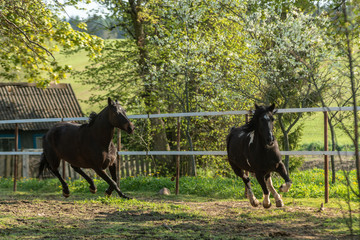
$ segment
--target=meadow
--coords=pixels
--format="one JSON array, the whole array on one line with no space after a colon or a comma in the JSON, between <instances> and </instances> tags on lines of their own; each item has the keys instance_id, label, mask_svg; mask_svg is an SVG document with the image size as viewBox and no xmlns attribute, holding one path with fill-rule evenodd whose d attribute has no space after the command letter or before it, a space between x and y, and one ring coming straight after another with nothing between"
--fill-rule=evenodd
<instances>
[{"instance_id":1,"label":"meadow","mask_svg":"<svg viewBox=\"0 0 360 240\"><path fill-rule=\"evenodd\" d=\"M244 186L239 178L180 177L180 195L174 195L174 184L169 177L130 177L121 179L120 184L122 191L131 196L133 200L124 200L115 195L109 198L103 196L107 185L103 180L94 179L99 191L94 195L89 192L87 183L83 180L68 180L71 194L67 199L62 197L60 184L57 179L40 180L36 179L20 179L17 192L12 192L12 179L0 179L0 239L63 239L67 238L78 239L223 239L336 239L355 239L360 236L359 221L359 200L348 188L343 173L338 172L336 184L330 184L330 200L322 209L320 204L324 203L323 170L315 169L291 174L293 185L289 192L282 194L285 205L283 208L276 208L274 202L270 209L252 207L244 197ZM262 194L257 181L253 181L255 195L261 200ZM351 186L356 189L355 171L351 171L349 177ZM168 196L157 194L162 187L169 188L172 194ZM283 182L274 175L274 186L278 187Z\"/></svg>"}]
</instances>

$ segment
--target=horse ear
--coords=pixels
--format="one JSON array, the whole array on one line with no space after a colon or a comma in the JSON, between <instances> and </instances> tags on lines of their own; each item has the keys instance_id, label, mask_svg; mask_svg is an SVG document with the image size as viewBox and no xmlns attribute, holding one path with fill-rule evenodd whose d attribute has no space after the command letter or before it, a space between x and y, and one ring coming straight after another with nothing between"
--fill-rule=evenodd
<instances>
[{"instance_id":1,"label":"horse ear","mask_svg":"<svg viewBox=\"0 0 360 240\"><path fill-rule=\"evenodd\" d=\"M113 104L113 102L109 96L108 98L108 104L109 106Z\"/></svg>"},{"instance_id":2,"label":"horse ear","mask_svg":"<svg viewBox=\"0 0 360 240\"><path fill-rule=\"evenodd\" d=\"M268 107L268 111L273 112L275 108L275 104L274 103Z\"/></svg>"}]
</instances>

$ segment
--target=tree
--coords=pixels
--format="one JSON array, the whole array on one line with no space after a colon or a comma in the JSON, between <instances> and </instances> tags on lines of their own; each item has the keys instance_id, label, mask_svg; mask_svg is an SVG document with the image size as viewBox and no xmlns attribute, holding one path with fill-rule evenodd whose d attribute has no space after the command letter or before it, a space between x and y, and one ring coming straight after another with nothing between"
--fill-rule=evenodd
<instances>
[{"instance_id":1,"label":"tree","mask_svg":"<svg viewBox=\"0 0 360 240\"><path fill-rule=\"evenodd\" d=\"M4 0L0 2L0 32L1 36L0 41L0 76L7 80L14 80L23 78L31 82L36 82L40 86L45 86L52 81L58 82L66 77L66 73L70 71L70 66L60 66L54 57L53 53L59 50L60 46L65 51L73 51L79 49L84 49L88 51L89 57L93 57L101 51L102 44L102 40L84 33L78 32L73 30L68 23L62 22L46 4L39 0L32 1L24 0L18 1Z\"/></svg>"},{"instance_id":2,"label":"tree","mask_svg":"<svg viewBox=\"0 0 360 240\"><path fill-rule=\"evenodd\" d=\"M237 84L246 84L245 80L238 80L243 65L251 61L251 57L244 52L246 48L239 27L234 27L231 21L226 19L220 5L215 1L188 1L184 2L174 1L146 1L139 7L132 7L131 12L135 8L143 25L142 30L135 30L139 23L134 25L132 15L126 11L128 4L136 2L130 2L118 3L116 16L119 20L117 24L127 31L128 40L107 42L103 56L92 67L87 69L87 74L83 78L86 83L94 83L94 86L104 89L111 94L115 94L128 104L135 103L142 107L136 109L142 112L156 113L160 111L170 112L213 111L227 110L229 104L235 109L242 108L247 105L247 101L236 93ZM207 141L200 137L205 137L204 128L213 129L213 138L218 139L218 133L225 137L229 126L227 121L217 127L215 122L208 124L198 119L194 120L187 118L185 128L187 148L191 150ZM207 142L207 146L217 149L224 147L223 141L213 141L213 145ZM156 148L156 134L151 134L153 138L153 150L164 150ZM172 126L169 121L167 139L173 138L170 130ZM195 175L195 161L193 157L192 162L192 171ZM165 132L165 125L161 126L160 130ZM133 77L134 85L130 84ZM221 132L214 133L220 128ZM135 39L146 38L141 41ZM153 129L157 126L152 123ZM122 47L126 45L130 48Z\"/></svg>"},{"instance_id":3,"label":"tree","mask_svg":"<svg viewBox=\"0 0 360 240\"><path fill-rule=\"evenodd\" d=\"M322 50L326 43L322 39L322 32L318 25L323 19L305 14L295 8L290 8L285 15L282 10L277 12L278 6L269 5L267 9L255 9L252 13L242 14L230 9L237 17L233 20L244 25L245 30L249 33L251 50L259 56L256 62L257 67L254 69L249 66L245 70L254 76L251 87L257 90L257 95L249 95L246 87L241 92L259 102L270 103L276 103L278 108L300 108L316 106L319 102L318 90L323 91L327 86L320 79L316 79L319 89L316 89L311 80L312 74L320 69L323 62L329 56L328 52ZM296 114L278 114L278 124L282 133L281 141L284 150L290 151L290 143L296 144L300 135L301 127L296 124L303 115L300 113ZM285 156L285 165L289 171L289 156ZM300 62L302 61L313 66L311 71ZM252 10L252 4L248 7Z\"/></svg>"},{"instance_id":4,"label":"tree","mask_svg":"<svg viewBox=\"0 0 360 240\"><path fill-rule=\"evenodd\" d=\"M238 79L244 65L251 62L251 56L245 53L247 49L240 26L233 26L232 22L226 17L226 13L218 1L167 1L153 9L158 19L153 25L155 34L148 39L154 46L149 61L150 77L162 88L161 92L173 111L184 112L228 110L229 105L233 109L243 108L248 105L248 101L237 94L236 90L238 85L246 85L244 78ZM216 146L221 149L225 145L205 143L211 139L216 143L219 136L226 136L229 122L225 121L217 124L211 121L193 120L189 117L185 117L185 133L187 141L187 149L193 151L197 145L203 149L205 145L209 148ZM191 174L196 175L195 157L191 156ZM232 1L231 6L241 8L237 1ZM202 133L206 128L213 130ZM215 140L210 135L216 136Z\"/></svg>"}]
</instances>

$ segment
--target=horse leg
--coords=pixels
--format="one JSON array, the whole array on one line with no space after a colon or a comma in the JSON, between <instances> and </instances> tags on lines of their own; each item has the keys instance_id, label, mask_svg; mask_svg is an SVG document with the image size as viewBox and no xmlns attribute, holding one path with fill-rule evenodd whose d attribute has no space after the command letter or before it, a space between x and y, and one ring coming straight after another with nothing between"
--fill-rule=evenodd
<instances>
[{"instance_id":1,"label":"horse leg","mask_svg":"<svg viewBox=\"0 0 360 240\"><path fill-rule=\"evenodd\" d=\"M273 185L270 173L266 175L265 176L265 180L267 188L270 190L271 194L273 194L274 197L276 202L276 207L283 207L284 205L280 195L277 192L273 186Z\"/></svg>"},{"instance_id":2,"label":"horse leg","mask_svg":"<svg viewBox=\"0 0 360 240\"><path fill-rule=\"evenodd\" d=\"M58 158L55 152L52 148L48 147L45 151L45 147L44 149L44 153L42 156L42 161L47 162L47 164L45 164L50 171L59 179L62 185L63 191L63 196L66 198L70 196L70 192L68 186L68 185L62 177L59 172L58 169L60 165L60 158Z\"/></svg>"},{"instance_id":3,"label":"horse leg","mask_svg":"<svg viewBox=\"0 0 360 240\"><path fill-rule=\"evenodd\" d=\"M116 169L116 163L114 162L113 164L109 166L109 170L112 178L115 183L117 182ZM113 192L114 188L110 185L106 191L104 192L109 196L111 196L112 192Z\"/></svg>"},{"instance_id":4,"label":"horse leg","mask_svg":"<svg viewBox=\"0 0 360 240\"><path fill-rule=\"evenodd\" d=\"M261 173L257 172L256 175L257 180L259 183L262 189L263 193L263 199L264 197L263 203L263 207L266 208L270 208L271 204L269 193L269 189L268 191L265 181L265 176L266 174Z\"/></svg>"},{"instance_id":5,"label":"horse leg","mask_svg":"<svg viewBox=\"0 0 360 240\"><path fill-rule=\"evenodd\" d=\"M115 181L110 178L103 169L94 169L96 173L108 183L110 187L111 187L118 193L120 197L127 199L131 199L129 197L122 193L120 189L117 185Z\"/></svg>"},{"instance_id":6,"label":"horse leg","mask_svg":"<svg viewBox=\"0 0 360 240\"><path fill-rule=\"evenodd\" d=\"M91 193L95 194L97 191L97 189L93 181L81 168L73 166L72 164L71 167L85 179L90 185L90 187L89 188Z\"/></svg>"},{"instance_id":7,"label":"horse leg","mask_svg":"<svg viewBox=\"0 0 360 240\"><path fill-rule=\"evenodd\" d=\"M239 168L235 165L233 164L229 161L231 166L233 169L236 175L238 175L243 181L245 185L245 191L247 191L246 197L248 198L250 202L253 207L257 207L259 205L259 201L256 198L251 188L249 176L245 173L245 171Z\"/></svg>"},{"instance_id":8,"label":"horse leg","mask_svg":"<svg viewBox=\"0 0 360 240\"><path fill-rule=\"evenodd\" d=\"M56 168L55 170L51 168L50 167L51 172L59 179L62 185L63 191L63 196L66 198L70 196L70 192L68 186L68 185L65 181L61 176L58 170Z\"/></svg>"},{"instance_id":9,"label":"horse leg","mask_svg":"<svg viewBox=\"0 0 360 240\"><path fill-rule=\"evenodd\" d=\"M288 192L292 184L292 181L291 181L287 172L285 166L281 161L276 169L276 173L277 171L280 175L285 181L285 183L281 185L280 190L282 192Z\"/></svg>"}]
</instances>

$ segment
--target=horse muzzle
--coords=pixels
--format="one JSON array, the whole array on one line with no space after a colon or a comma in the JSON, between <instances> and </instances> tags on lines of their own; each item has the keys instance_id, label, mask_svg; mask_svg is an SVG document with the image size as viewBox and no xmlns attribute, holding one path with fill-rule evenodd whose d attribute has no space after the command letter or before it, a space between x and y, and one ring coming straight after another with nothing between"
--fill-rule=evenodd
<instances>
[{"instance_id":1,"label":"horse muzzle","mask_svg":"<svg viewBox=\"0 0 360 240\"><path fill-rule=\"evenodd\" d=\"M274 147L275 144L274 143L276 142L272 141L270 143L266 144L266 148L270 149L270 148Z\"/></svg>"}]
</instances>

